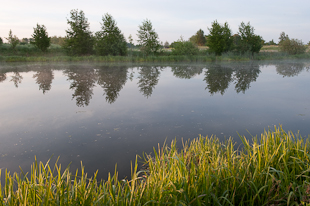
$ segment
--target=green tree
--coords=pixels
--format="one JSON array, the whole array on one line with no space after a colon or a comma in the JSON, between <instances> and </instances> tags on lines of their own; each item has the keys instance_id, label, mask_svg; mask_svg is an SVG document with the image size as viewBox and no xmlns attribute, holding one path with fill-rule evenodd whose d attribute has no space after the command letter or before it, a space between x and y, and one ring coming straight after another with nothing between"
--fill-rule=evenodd
<instances>
[{"instance_id":1,"label":"green tree","mask_svg":"<svg viewBox=\"0 0 310 206\"><path fill-rule=\"evenodd\" d=\"M47 34L46 28L43 24L42 26L40 25L38 23L36 28L34 28L34 34L33 32L32 37L34 40L35 41L31 42L33 44L39 49L43 52L46 52L48 47L50 46L51 39L52 38L48 37L48 32Z\"/></svg>"},{"instance_id":2,"label":"green tree","mask_svg":"<svg viewBox=\"0 0 310 206\"><path fill-rule=\"evenodd\" d=\"M70 15L70 19L67 19L67 23L68 23L70 27L66 32L67 33L66 38L64 43L64 47L69 55L84 55L91 54L92 52L94 43L92 33L89 29L89 24L87 18L85 18L85 15L83 11L73 10L71 10Z\"/></svg>"},{"instance_id":3,"label":"green tree","mask_svg":"<svg viewBox=\"0 0 310 206\"><path fill-rule=\"evenodd\" d=\"M295 39L291 39L287 37L284 41L282 41L279 45L281 51L286 52L291 55L300 54L305 53L306 49L306 47L301 40Z\"/></svg>"},{"instance_id":4,"label":"green tree","mask_svg":"<svg viewBox=\"0 0 310 206\"><path fill-rule=\"evenodd\" d=\"M274 42L273 38L272 40L266 43L268 45L278 45Z\"/></svg>"},{"instance_id":5,"label":"green tree","mask_svg":"<svg viewBox=\"0 0 310 206\"><path fill-rule=\"evenodd\" d=\"M107 13L102 18L103 23L101 23L101 31L97 32L96 34L96 38L95 49L97 54L100 55L127 55L127 44L125 40L124 36L121 32L112 16L111 15Z\"/></svg>"},{"instance_id":6,"label":"green tree","mask_svg":"<svg viewBox=\"0 0 310 206\"><path fill-rule=\"evenodd\" d=\"M172 49L172 55L197 55L199 51L199 50L192 42L188 41L184 41L181 35L180 41L179 39L174 45Z\"/></svg>"},{"instance_id":7,"label":"green tree","mask_svg":"<svg viewBox=\"0 0 310 206\"><path fill-rule=\"evenodd\" d=\"M232 49L233 42L233 38L231 36L231 31L227 22L226 21L224 25L220 25L216 20L212 23L212 27L208 29L210 33L208 36L207 46L208 46L210 51L215 53L216 55L220 55L224 52L226 52Z\"/></svg>"},{"instance_id":8,"label":"green tree","mask_svg":"<svg viewBox=\"0 0 310 206\"><path fill-rule=\"evenodd\" d=\"M167 40L164 44L164 48L169 48L169 46L170 46L168 41Z\"/></svg>"},{"instance_id":9,"label":"green tree","mask_svg":"<svg viewBox=\"0 0 310 206\"><path fill-rule=\"evenodd\" d=\"M128 38L130 49L130 55L132 55L132 49L134 45L133 43L133 39L131 33Z\"/></svg>"},{"instance_id":10,"label":"green tree","mask_svg":"<svg viewBox=\"0 0 310 206\"><path fill-rule=\"evenodd\" d=\"M3 43L3 40L0 36L0 47Z\"/></svg>"},{"instance_id":11,"label":"green tree","mask_svg":"<svg viewBox=\"0 0 310 206\"><path fill-rule=\"evenodd\" d=\"M252 56L254 56L254 53L258 53L262 47L263 45L263 40L261 36L257 35L254 34L254 27L251 26L249 21L246 25L244 22L241 22L241 24L239 27L239 33L241 40L239 45L237 48L237 50L243 53L248 51L252 53Z\"/></svg>"},{"instance_id":12,"label":"green tree","mask_svg":"<svg viewBox=\"0 0 310 206\"><path fill-rule=\"evenodd\" d=\"M288 39L289 39L288 35L285 34L285 32L281 32L280 34L279 41L278 45L279 43L279 45L284 41Z\"/></svg>"},{"instance_id":13,"label":"green tree","mask_svg":"<svg viewBox=\"0 0 310 206\"><path fill-rule=\"evenodd\" d=\"M191 37L190 37L189 41L190 41L195 44L199 46L205 46L206 42L206 36L204 35L204 31L200 29L200 30L197 31L196 34Z\"/></svg>"},{"instance_id":14,"label":"green tree","mask_svg":"<svg viewBox=\"0 0 310 206\"><path fill-rule=\"evenodd\" d=\"M9 32L9 36L5 39L7 39L9 44L10 44L12 49L15 50L16 47L19 42L19 40L15 34L13 37L12 30L10 30Z\"/></svg>"},{"instance_id":15,"label":"green tree","mask_svg":"<svg viewBox=\"0 0 310 206\"><path fill-rule=\"evenodd\" d=\"M158 35L153 28L150 20L147 19L142 22L142 25L139 25L139 28L137 36L138 36L138 41L141 46L140 50L146 55L155 54L157 53L161 46L159 40Z\"/></svg>"}]
</instances>

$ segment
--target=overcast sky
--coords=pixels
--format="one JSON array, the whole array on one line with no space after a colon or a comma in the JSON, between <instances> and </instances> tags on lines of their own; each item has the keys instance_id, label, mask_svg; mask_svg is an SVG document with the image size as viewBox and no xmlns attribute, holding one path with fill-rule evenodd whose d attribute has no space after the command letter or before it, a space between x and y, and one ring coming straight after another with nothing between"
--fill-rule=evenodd
<instances>
[{"instance_id":1,"label":"overcast sky","mask_svg":"<svg viewBox=\"0 0 310 206\"><path fill-rule=\"evenodd\" d=\"M285 0L213 0L192 0L188 1L180 0L99 0L90 0L86 1L76 0L55 0L51 1L33 0L0 0L0 37L7 37L10 29L19 38L30 38L37 23L46 25L49 36L65 36L67 27L67 18L69 18L70 10L75 9L83 10L90 24L91 31L95 32L100 30L100 22L102 22L102 15L108 13L112 15L116 21L118 26L128 40L130 33L136 41L138 27L145 18L149 19L152 23L162 42L168 41L170 43L179 39L181 34L185 40L197 32L200 28L207 34L212 22L216 20L220 23L228 22L233 34L238 32L238 27L242 21L246 23L249 22L255 28L255 33L262 36L264 40L269 41L273 38L276 43L282 30L292 38L301 39L305 44L310 41L310 0L297 0L293 1Z\"/></svg>"}]
</instances>

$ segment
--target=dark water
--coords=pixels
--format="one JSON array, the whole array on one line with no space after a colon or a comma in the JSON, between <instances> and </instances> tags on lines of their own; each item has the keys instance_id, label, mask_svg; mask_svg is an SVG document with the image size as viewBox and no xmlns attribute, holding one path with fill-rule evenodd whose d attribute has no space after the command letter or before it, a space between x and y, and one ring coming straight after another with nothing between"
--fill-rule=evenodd
<instances>
[{"instance_id":1,"label":"dark water","mask_svg":"<svg viewBox=\"0 0 310 206\"><path fill-rule=\"evenodd\" d=\"M35 155L39 161L46 161L52 156L52 163L60 156L60 162L64 168L71 162L71 169L79 168L81 160L90 176L98 169L100 178L106 178L108 172L113 172L116 162L121 178L130 175L130 161L135 159L136 154L150 153L158 144L162 145L165 140L169 143L176 138L180 144L182 138L187 139L214 134L223 140L231 136L239 143L238 133L249 137L259 135L266 129L282 123L284 130L291 130L296 134L299 130L302 136L310 135L310 71L310 61L243 62L239 63L171 65L112 65L79 63L69 64L62 63L52 64L0 64L0 167L19 172L19 166L28 172Z\"/></svg>"}]
</instances>

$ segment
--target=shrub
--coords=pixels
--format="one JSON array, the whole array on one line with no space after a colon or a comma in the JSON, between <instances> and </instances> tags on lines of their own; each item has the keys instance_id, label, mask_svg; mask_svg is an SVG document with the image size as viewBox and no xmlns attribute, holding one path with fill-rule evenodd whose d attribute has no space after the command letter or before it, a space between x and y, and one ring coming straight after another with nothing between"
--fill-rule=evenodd
<instances>
[{"instance_id":1,"label":"shrub","mask_svg":"<svg viewBox=\"0 0 310 206\"><path fill-rule=\"evenodd\" d=\"M280 50L287 53L292 55L305 53L306 49L306 48L305 44L304 46L301 40L295 39L290 39L288 38L286 39L280 43Z\"/></svg>"},{"instance_id":2,"label":"shrub","mask_svg":"<svg viewBox=\"0 0 310 206\"><path fill-rule=\"evenodd\" d=\"M199 49L191 42L189 41L185 41L181 38L182 39L174 43L174 46L172 50L172 55L197 55L199 53Z\"/></svg>"}]
</instances>

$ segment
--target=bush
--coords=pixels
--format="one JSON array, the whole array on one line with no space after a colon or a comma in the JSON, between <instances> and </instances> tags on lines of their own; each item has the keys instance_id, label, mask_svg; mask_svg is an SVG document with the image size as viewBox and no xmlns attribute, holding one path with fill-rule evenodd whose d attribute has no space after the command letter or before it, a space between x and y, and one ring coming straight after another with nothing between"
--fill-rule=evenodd
<instances>
[{"instance_id":1,"label":"bush","mask_svg":"<svg viewBox=\"0 0 310 206\"><path fill-rule=\"evenodd\" d=\"M291 55L300 54L305 53L306 49L306 48L305 44L304 46L301 40L295 39L291 39L287 38L287 39L281 42L280 45L280 50L284 52L286 52Z\"/></svg>"},{"instance_id":2,"label":"bush","mask_svg":"<svg viewBox=\"0 0 310 206\"><path fill-rule=\"evenodd\" d=\"M174 46L172 50L172 55L197 55L199 52L199 50L192 42L188 41L183 41L182 39L180 40L174 44Z\"/></svg>"}]
</instances>

